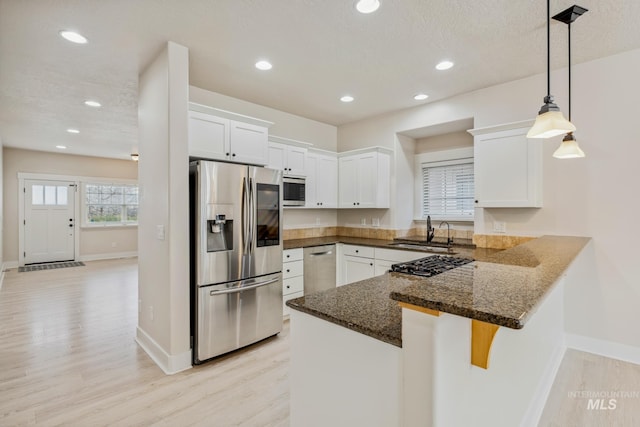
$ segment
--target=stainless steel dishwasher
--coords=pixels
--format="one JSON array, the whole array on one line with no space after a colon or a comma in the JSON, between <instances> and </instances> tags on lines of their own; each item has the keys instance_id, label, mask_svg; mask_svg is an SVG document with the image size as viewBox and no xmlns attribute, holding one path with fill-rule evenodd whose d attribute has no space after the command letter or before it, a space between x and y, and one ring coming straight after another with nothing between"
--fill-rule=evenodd
<instances>
[{"instance_id":1,"label":"stainless steel dishwasher","mask_svg":"<svg viewBox=\"0 0 640 427\"><path fill-rule=\"evenodd\" d=\"M336 248L335 244L303 248L304 258L303 264L304 266L304 294L307 295L336 287Z\"/></svg>"}]
</instances>

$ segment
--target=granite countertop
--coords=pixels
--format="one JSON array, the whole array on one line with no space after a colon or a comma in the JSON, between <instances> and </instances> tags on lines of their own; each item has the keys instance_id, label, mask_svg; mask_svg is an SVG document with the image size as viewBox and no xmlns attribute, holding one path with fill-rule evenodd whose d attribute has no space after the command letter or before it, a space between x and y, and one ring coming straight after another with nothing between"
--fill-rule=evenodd
<instances>
[{"instance_id":1,"label":"granite countertop","mask_svg":"<svg viewBox=\"0 0 640 427\"><path fill-rule=\"evenodd\" d=\"M391 273L288 301L287 305L292 308L340 325L396 346L401 346L401 312L398 301L515 329L522 328L553 286L590 239L581 237L544 236L503 251L480 249L466 249L455 255L475 258L474 262L430 278L426 278L398 273ZM386 240L374 242L370 239L337 237L299 239L311 242L303 247L333 243L344 243L392 248Z\"/></svg>"}]
</instances>

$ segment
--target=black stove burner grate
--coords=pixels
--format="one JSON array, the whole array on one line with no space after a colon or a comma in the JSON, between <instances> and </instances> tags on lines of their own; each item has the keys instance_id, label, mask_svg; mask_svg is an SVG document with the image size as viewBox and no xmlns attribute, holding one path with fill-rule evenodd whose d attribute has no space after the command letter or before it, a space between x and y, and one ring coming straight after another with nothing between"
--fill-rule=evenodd
<instances>
[{"instance_id":1,"label":"black stove burner grate","mask_svg":"<svg viewBox=\"0 0 640 427\"><path fill-rule=\"evenodd\" d=\"M393 264L390 271L426 277L431 277L474 261L473 259L465 258L458 258L446 256L435 255L408 262Z\"/></svg>"}]
</instances>

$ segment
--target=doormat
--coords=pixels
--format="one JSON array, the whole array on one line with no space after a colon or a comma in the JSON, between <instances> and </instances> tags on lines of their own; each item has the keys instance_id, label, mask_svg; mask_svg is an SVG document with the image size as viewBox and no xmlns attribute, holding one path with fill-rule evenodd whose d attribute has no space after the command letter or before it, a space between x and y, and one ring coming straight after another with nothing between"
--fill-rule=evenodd
<instances>
[{"instance_id":1,"label":"doormat","mask_svg":"<svg viewBox=\"0 0 640 427\"><path fill-rule=\"evenodd\" d=\"M72 262L61 262L40 264L30 265L22 267L19 267L18 272L27 272L45 270L56 269L60 268L73 267L85 266L84 262L76 261Z\"/></svg>"}]
</instances>

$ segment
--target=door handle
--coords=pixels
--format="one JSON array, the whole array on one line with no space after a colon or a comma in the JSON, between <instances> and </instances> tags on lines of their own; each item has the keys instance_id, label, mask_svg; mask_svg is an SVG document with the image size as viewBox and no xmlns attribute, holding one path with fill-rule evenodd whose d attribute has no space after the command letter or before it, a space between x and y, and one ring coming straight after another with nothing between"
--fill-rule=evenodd
<instances>
[{"instance_id":1,"label":"door handle","mask_svg":"<svg viewBox=\"0 0 640 427\"><path fill-rule=\"evenodd\" d=\"M309 255L313 256L317 256L328 255L332 254L332 251L324 251L326 252L322 252L312 253Z\"/></svg>"},{"instance_id":2,"label":"door handle","mask_svg":"<svg viewBox=\"0 0 640 427\"><path fill-rule=\"evenodd\" d=\"M70 228L74 227L73 223L70 223L69 226Z\"/></svg>"},{"instance_id":3,"label":"door handle","mask_svg":"<svg viewBox=\"0 0 640 427\"><path fill-rule=\"evenodd\" d=\"M210 296L242 292L248 290L254 289L268 285L277 282L280 278L275 278L269 280L252 285L243 287L239 287L228 289L214 291L210 291Z\"/></svg>"}]
</instances>

